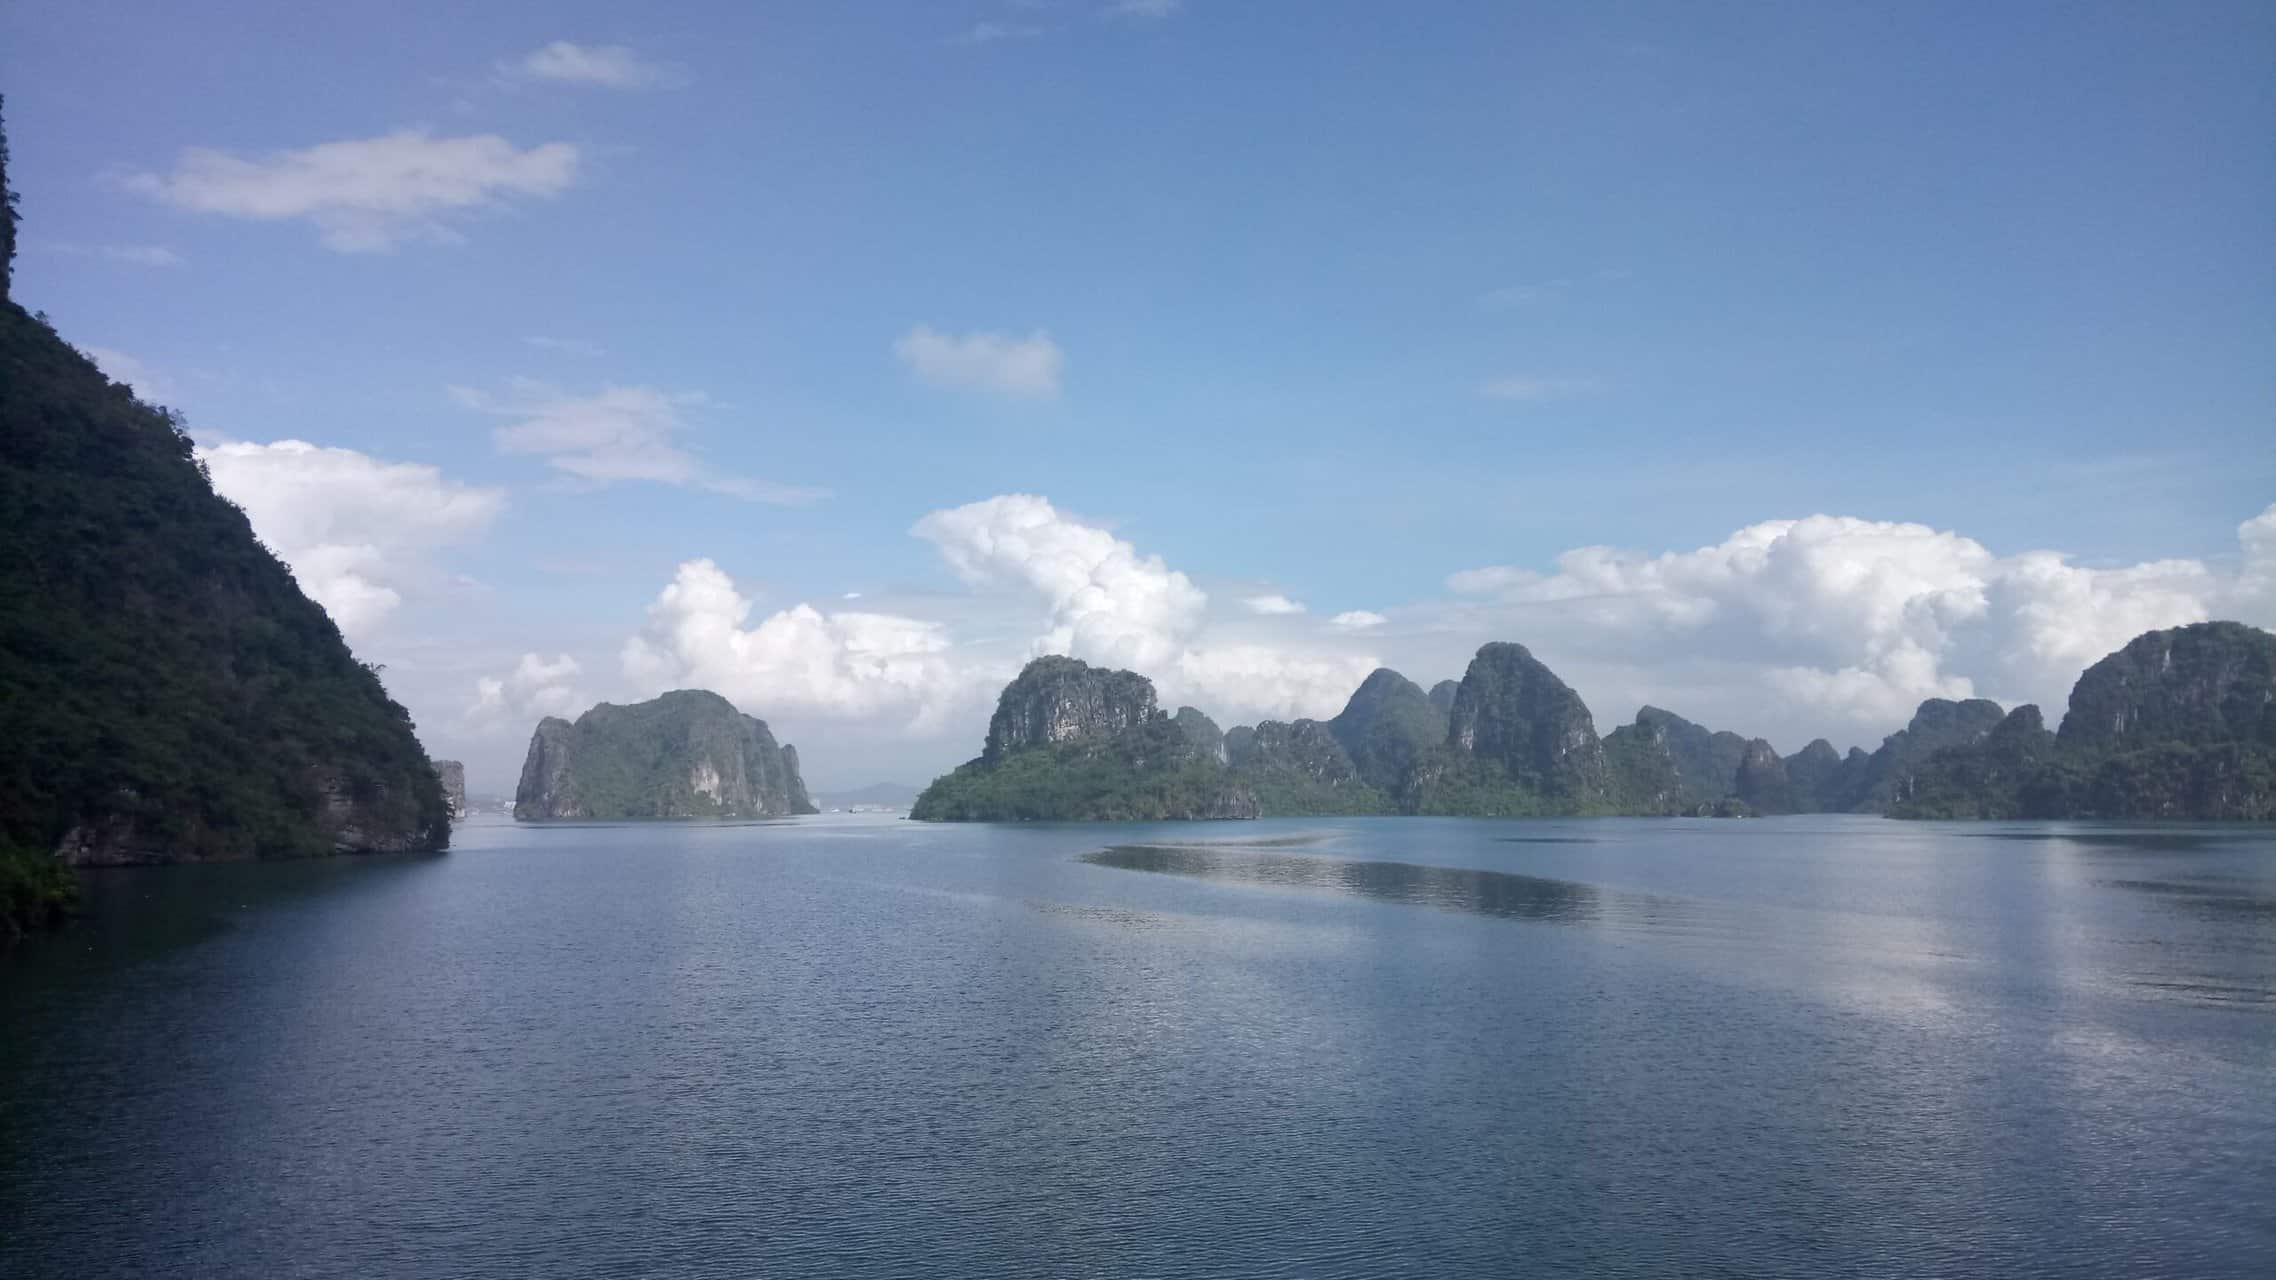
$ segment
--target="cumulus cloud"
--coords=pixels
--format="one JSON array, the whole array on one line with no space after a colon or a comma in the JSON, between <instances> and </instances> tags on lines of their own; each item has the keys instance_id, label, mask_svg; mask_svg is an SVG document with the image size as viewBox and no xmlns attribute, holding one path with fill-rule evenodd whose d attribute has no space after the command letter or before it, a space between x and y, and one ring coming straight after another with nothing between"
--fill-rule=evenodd
<instances>
[{"instance_id":1,"label":"cumulus cloud","mask_svg":"<svg viewBox=\"0 0 2276 1280\"><path fill-rule=\"evenodd\" d=\"M423 130L406 130L374 138L341 140L249 158L220 150L187 148L169 173L141 172L124 178L126 188L182 209L260 221L308 220L318 228L324 245L342 252L383 252L410 238L453 243L461 238L453 223L470 212L503 207L520 198L543 199L560 194L575 180L581 156L574 145L555 141L522 150L496 134L437 139Z\"/></svg>"},{"instance_id":2,"label":"cumulus cloud","mask_svg":"<svg viewBox=\"0 0 2276 1280\"><path fill-rule=\"evenodd\" d=\"M582 671L580 664L567 653L549 659L535 652L522 654L514 669L502 677L482 677L476 681L476 695L466 714L469 720L499 723L514 723L552 716L573 717L588 704L574 683Z\"/></svg>"},{"instance_id":3,"label":"cumulus cloud","mask_svg":"<svg viewBox=\"0 0 2276 1280\"><path fill-rule=\"evenodd\" d=\"M567 41L555 41L500 67L509 78L624 90L671 88L683 86L688 80L684 69L646 59L623 45L581 45Z\"/></svg>"},{"instance_id":4,"label":"cumulus cloud","mask_svg":"<svg viewBox=\"0 0 2276 1280\"><path fill-rule=\"evenodd\" d=\"M1453 574L1448 583L1455 592L1492 603L1481 615L1525 637L1602 664L1671 665L1675 659L1714 663L1721 693L1740 681L1778 707L1840 726L1894 728L1926 697L1990 696L2006 702L2036 701L2058 714L2079 671L2142 631L2223 616L2267 617L2251 593L2255 540L2276 529L2276 519L2264 514L2241 527L2246 569L2232 579L2194 560L2164 560L2117 568L2085 567L2056 552L2032 551L2002 557L1965 535L1922 525L1819 515L1750 525L1713 546L1652 556L1593 546L1566 552L1547 573L1495 565Z\"/></svg>"},{"instance_id":5,"label":"cumulus cloud","mask_svg":"<svg viewBox=\"0 0 2276 1280\"><path fill-rule=\"evenodd\" d=\"M229 442L197 450L217 492L243 509L260 539L290 566L301 586L351 638L368 633L402 604L406 594L425 590L444 576L433 561L436 551L481 535L505 504L502 492L451 481L433 466L385 461L356 451L286 440L272 443Z\"/></svg>"},{"instance_id":6,"label":"cumulus cloud","mask_svg":"<svg viewBox=\"0 0 2276 1280\"><path fill-rule=\"evenodd\" d=\"M1310 715L1333 713L1374 663L1372 655L1310 652L1293 643L1209 632L1206 595L1191 579L1102 528L1067 515L1039 495L1009 494L927 515L911 531L933 543L953 570L970 585L1023 592L1037 601L1041 631L1030 644L1030 654L1059 653L1140 672L1156 680L1166 701L1197 701L1224 715Z\"/></svg>"},{"instance_id":7,"label":"cumulus cloud","mask_svg":"<svg viewBox=\"0 0 2276 1280\"><path fill-rule=\"evenodd\" d=\"M987 675L952 658L946 627L934 622L878 612L823 611L802 603L748 624L754 607L726 572L708 558L685 562L649 609L646 627L626 643L621 655L625 678L648 695L677 687L711 688L757 716L787 711L844 719L896 718L918 728L936 727L951 708L977 692Z\"/></svg>"},{"instance_id":8,"label":"cumulus cloud","mask_svg":"<svg viewBox=\"0 0 2276 1280\"><path fill-rule=\"evenodd\" d=\"M452 396L466 408L515 420L493 431L494 441L500 452L542 456L555 471L598 486L620 481L647 481L720 493L748 501L795 505L827 498L827 490L782 485L726 473L709 466L675 442L687 428L686 414L711 404L701 392L669 392L646 386L606 386L591 395L574 395L540 382L517 378L502 395L464 387L451 388Z\"/></svg>"},{"instance_id":9,"label":"cumulus cloud","mask_svg":"<svg viewBox=\"0 0 2276 1280\"><path fill-rule=\"evenodd\" d=\"M1352 610L1336 614L1330 621L1332 626L1345 630L1364 630L1382 626L1390 620L1381 613L1365 610Z\"/></svg>"},{"instance_id":10,"label":"cumulus cloud","mask_svg":"<svg viewBox=\"0 0 2276 1280\"><path fill-rule=\"evenodd\" d=\"M987 391L1010 396L1039 397L1054 395L1060 386L1063 352L1047 333L1039 329L1023 339L990 331L951 336L920 324L894 343L895 355L922 380L938 385Z\"/></svg>"},{"instance_id":11,"label":"cumulus cloud","mask_svg":"<svg viewBox=\"0 0 2276 1280\"><path fill-rule=\"evenodd\" d=\"M1241 605L1251 613L1266 616L1281 616L1303 614L1307 608L1301 603L1281 594L1273 593L1242 598Z\"/></svg>"}]
</instances>

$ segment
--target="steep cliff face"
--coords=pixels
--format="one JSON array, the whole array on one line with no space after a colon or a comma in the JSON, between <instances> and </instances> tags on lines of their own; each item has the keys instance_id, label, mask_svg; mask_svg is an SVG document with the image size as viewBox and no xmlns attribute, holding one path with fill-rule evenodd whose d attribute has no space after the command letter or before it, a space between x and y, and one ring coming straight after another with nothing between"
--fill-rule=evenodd
<instances>
[{"instance_id":1,"label":"steep cliff face","mask_svg":"<svg viewBox=\"0 0 2276 1280\"><path fill-rule=\"evenodd\" d=\"M1310 814L1369 814L1391 812L1394 804L1386 791L1365 781L1358 768L1327 723L1302 718L1293 722L1261 721L1244 739L1244 746L1235 763L1235 774L1254 790L1264 816L1298 816Z\"/></svg>"},{"instance_id":2,"label":"steep cliff face","mask_svg":"<svg viewBox=\"0 0 2276 1280\"><path fill-rule=\"evenodd\" d=\"M1418 686L1395 671L1383 667L1369 675L1335 718L1327 723L1327 729L1346 754L1360 779L1386 793L1399 786L1421 756L1447 739L1447 714Z\"/></svg>"},{"instance_id":3,"label":"steep cliff face","mask_svg":"<svg viewBox=\"0 0 2276 1280\"><path fill-rule=\"evenodd\" d=\"M993 761L1034 746L1107 736L1146 722L1159 714L1152 682L1132 672L1097 668L1070 657L1048 656L1032 660L1000 695L981 758Z\"/></svg>"},{"instance_id":4,"label":"steep cliff face","mask_svg":"<svg viewBox=\"0 0 2276 1280\"><path fill-rule=\"evenodd\" d=\"M1672 712L1651 706L1641 707L1633 723L1617 728L1603 740L1622 790L1639 813L1685 812L1712 805L1733 796L1737 770L1748 746L1746 738L1727 731L1711 731Z\"/></svg>"},{"instance_id":5,"label":"steep cliff face","mask_svg":"<svg viewBox=\"0 0 2276 1280\"><path fill-rule=\"evenodd\" d=\"M549 716L535 730L516 794L515 817L522 820L770 817L816 813L800 775L795 749L776 743L765 722L742 714L721 696L703 691L675 691L645 703L623 706L601 703L573 723Z\"/></svg>"},{"instance_id":6,"label":"steep cliff face","mask_svg":"<svg viewBox=\"0 0 2276 1280\"><path fill-rule=\"evenodd\" d=\"M2265 821L2276 817L2276 635L2236 623L2206 623L2147 633L2090 667L2076 683L2059 733L2048 733L2036 708L2020 708L1980 741L1945 749L1911 773L1895 796L1891 816L1915 818L2089 818Z\"/></svg>"},{"instance_id":7,"label":"steep cliff face","mask_svg":"<svg viewBox=\"0 0 2276 1280\"><path fill-rule=\"evenodd\" d=\"M1785 761L1768 741L1758 738L1746 742L1735 770L1732 797L1754 813L1773 814L1794 812L1806 806L1798 798Z\"/></svg>"},{"instance_id":8,"label":"steep cliff face","mask_svg":"<svg viewBox=\"0 0 2276 1280\"><path fill-rule=\"evenodd\" d=\"M927 821L1072 821L1255 818L1259 811L1256 794L1224 763L1225 741L1205 715L1185 707L1175 719L1159 712L1151 682L1132 672L1098 668L1061 656L1033 660L1000 694L983 754L930 784L912 806L911 818Z\"/></svg>"},{"instance_id":9,"label":"steep cliff face","mask_svg":"<svg viewBox=\"0 0 2276 1280\"><path fill-rule=\"evenodd\" d=\"M450 816L455 822L468 816L463 763L453 760L438 760L433 763L443 789Z\"/></svg>"},{"instance_id":10,"label":"steep cliff face","mask_svg":"<svg viewBox=\"0 0 2276 1280\"><path fill-rule=\"evenodd\" d=\"M2146 633L2088 668L2076 682L2057 736L2066 749L2119 752L2170 742L2240 742L2276 746L2276 635L2235 622L2211 622Z\"/></svg>"},{"instance_id":11,"label":"steep cliff face","mask_svg":"<svg viewBox=\"0 0 2276 1280\"><path fill-rule=\"evenodd\" d=\"M1837 781L1838 793L1826 808L1861 813L1887 813L1910 785L1908 779L1938 751L1967 746L1981 740L2007 715L1997 703L1982 699L1961 701L1933 698L1922 702L1906 728L1885 738L1882 746L1861 762L1847 760Z\"/></svg>"},{"instance_id":12,"label":"steep cliff face","mask_svg":"<svg viewBox=\"0 0 2276 1280\"><path fill-rule=\"evenodd\" d=\"M1512 783L1581 808L1601 807L1613 798L1609 765L1589 712L1577 694L1520 644L1491 642L1480 649L1460 683L1449 719L1449 745L1501 770Z\"/></svg>"},{"instance_id":13,"label":"steep cliff face","mask_svg":"<svg viewBox=\"0 0 2276 1280\"><path fill-rule=\"evenodd\" d=\"M1784 761L1795 809L1799 812L1821 812L1838 808L1844 758L1825 738L1817 738ZM1866 755L1853 749L1857 769L1862 770Z\"/></svg>"},{"instance_id":14,"label":"steep cliff face","mask_svg":"<svg viewBox=\"0 0 2276 1280\"><path fill-rule=\"evenodd\" d=\"M242 512L213 492L177 419L140 402L15 302L0 302L0 638L0 842L84 865L444 849L450 832L444 792L404 710L352 654L329 617L255 538Z\"/></svg>"},{"instance_id":15,"label":"steep cliff face","mask_svg":"<svg viewBox=\"0 0 2276 1280\"><path fill-rule=\"evenodd\" d=\"M1171 720L1186 736L1200 756L1224 763L1228 761L1224 734L1210 717L1192 706L1181 706Z\"/></svg>"}]
</instances>

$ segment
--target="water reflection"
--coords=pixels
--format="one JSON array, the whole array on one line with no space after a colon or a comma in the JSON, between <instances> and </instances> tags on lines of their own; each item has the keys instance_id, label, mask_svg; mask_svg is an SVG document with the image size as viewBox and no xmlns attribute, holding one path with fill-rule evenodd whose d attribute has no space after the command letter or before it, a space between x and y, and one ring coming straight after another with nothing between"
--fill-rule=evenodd
<instances>
[{"instance_id":1,"label":"water reflection","mask_svg":"<svg viewBox=\"0 0 2276 1280\"><path fill-rule=\"evenodd\" d=\"M1362 861L1239 852L1193 845L1124 845L1086 854L1082 860L1094 865L1268 887L1322 890L1351 896L1486 916L1566 923L1594 922L1617 905L1623 915L1663 913L1671 904L1637 895L1614 895L1590 885L1511 873L1386 861Z\"/></svg>"}]
</instances>

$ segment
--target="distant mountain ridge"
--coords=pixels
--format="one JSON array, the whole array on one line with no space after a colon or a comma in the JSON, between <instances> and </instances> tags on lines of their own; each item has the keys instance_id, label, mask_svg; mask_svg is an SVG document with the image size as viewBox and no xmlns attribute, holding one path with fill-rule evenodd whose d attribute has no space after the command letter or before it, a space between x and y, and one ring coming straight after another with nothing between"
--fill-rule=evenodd
<instances>
[{"instance_id":1,"label":"distant mountain ridge","mask_svg":"<svg viewBox=\"0 0 2276 1280\"><path fill-rule=\"evenodd\" d=\"M724 698L708 691L681 689L635 705L598 704L573 722L549 716L535 730L515 795L514 816L522 821L768 817L817 813L801 779L795 747L777 743L764 722L743 714Z\"/></svg>"},{"instance_id":2,"label":"distant mountain ridge","mask_svg":"<svg viewBox=\"0 0 2276 1280\"><path fill-rule=\"evenodd\" d=\"M2083 675L2062 735L2047 733L2031 706L2007 713L1990 700L1930 698L1875 750L1839 753L1822 738L1785 757L1766 740L1711 730L1655 706L1601 739L1581 698L1521 644L1487 643L1458 682L1442 682L1429 692L1388 668L1371 673L1333 720L1266 721L1223 732L1193 707L1165 717L1145 677L1058 657L1038 659L1003 691L984 754L926 788L911 816L931 820L1062 820L1371 814L1724 816L1821 812L1885 813L1898 816L2077 816L2266 817L2276 747L2275 636L2224 622L2143 636ZM2055 771L2093 764L2098 781L2081 782Z\"/></svg>"}]
</instances>

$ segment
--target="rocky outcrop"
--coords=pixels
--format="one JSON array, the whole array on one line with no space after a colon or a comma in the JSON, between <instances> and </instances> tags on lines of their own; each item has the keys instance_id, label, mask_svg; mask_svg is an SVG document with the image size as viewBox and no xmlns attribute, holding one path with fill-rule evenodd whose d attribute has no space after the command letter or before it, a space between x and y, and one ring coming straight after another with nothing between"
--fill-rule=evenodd
<instances>
[{"instance_id":1,"label":"rocky outcrop","mask_svg":"<svg viewBox=\"0 0 2276 1280\"><path fill-rule=\"evenodd\" d=\"M1763 814L1789 813L1803 807L1797 796L1785 761L1768 741L1758 738L1746 742L1733 776L1732 798L1754 813Z\"/></svg>"},{"instance_id":2,"label":"rocky outcrop","mask_svg":"<svg viewBox=\"0 0 2276 1280\"><path fill-rule=\"evenodd\" d=\"M1796 810L1804 812L1822 812L1838 808L1845 760L1825 738L1813 740L1799 751L1785 758L1784 764ZM1853 748L1850 754L1854 770L1862 771L1867 758L1863 752Z\"/></svg>"},{"instance_id":3,"label":"rocky outcrop","mask_svg":"<svg viewBox=\"0 0 2276 1280\"><path fill-rule=\"evenodd\" d=\"M2089 667L2075 684L2057 736L2066 750L2122 752L2170 742L2240 742L2276 747L2276 635L2235 622L2210 622L2146 633Z\"/></svg>"},{"instance_id":4,"label":"rocky outcrop","mask_svg":"<svg viewBox=\"0 0 2276 1280\"><path fill-rule=\"evenodd\" d=\"M1224 734L1209 716L1190 706L1180 706L1171 720L1185 735L1199 755L1223 764L1228 761Z\"/></svg>"},{"instance_id":5,"label":"rocky outcrop","mask_svg":"<svg viewBox=\"0 0 2276 1280\"><path fill-rule=\"evenodd\" d=\"M243 511L216 494L180 421L141 401L14 300L0 301L0 849L31 850L55 862L82 864L273 858L372 850L442 850L450 835L442 790L405 709L391 699L376 668L359 663L331 619L255 536Z\"/></svg>"},{"instance_id":6,"label":"rocky outcrop","mask_svg":"<svg viewBox=\"0 0 2276 1280\"><path fill-rule=\"evenodd\" d=\"M2276 634L2222 621L2146 633L2089 668L2075 684L2060 731L2049 734L2036 707L2019 707L1979 741L1948 747L1906 774L1892 797L1891 816L1911 818L2071 818L2264 821L2276 818Z\"/></svg>"},{"instance_id":7,"label":"rocky outcrop","mask_svg":"<svg viewBox=\"0 0 2276 1280\"><path fill-rule=\"evenodd\" d=\"M1735 775L1747 748L1747 739L1727 731L1712 731L1670 711L1647 705L1639 710L1633 723L1614 729L1603 742L1614 765L1617 783L1632 811L1644 813L1682 813L1712 806L1735 795Z\"/></svg>"},{"instance_id":8,"label":"rocky outcrop","mask_svg":"<svg viewBox=\"0 0 2276 1280\"><path fill-rule=\"evenodd\" d=\"M1460 683L1449 718L1449 745L1501 769L1511 782L1583 808L1605 805L1612 799L1610 768L1589 712L1577 694L1519 643L1489 643L1480 649Z\"/></svg>"},{"instance_id":9,"label":"rocky outcrop","mask_svg":"<svg viewBox=\"0 0 2276 1280\"><path fill-rule=\"evenodd\" d=\"M1327 729L1346 754L1359 779L1388 793L1400 785L1422 755L1446 741L1448 717L1419 686L1395 671L1382 667L1369 675L1335 718L1327 722Z\"/></svg>"},{"instance_id":10,"label":"rocky outcrop","mask_svg":"<svg viewBox=\"0 0 2276 1280\"><path fill-rule=\"evenodd\" d=\"M1049 656L1032 660L1002 692L990 724L982 758L996 761L1030 747L1112 735L1154 718L1159 713L1152 683L1136 673L1092 667L1076 658Z\"/></svg>"},{"instance_id":11,"label":"rocky outcrop","mask_svg":"<svg viewBox=\"0 0 2276 1280\"><path fill-rule=\"evenodd\" d=\"M1997 703L1980 698L1962 701L1934 698L1922 702L1906 728L1888 736L1878 750L1860 760L1847 761L1835 782L1835 793L1827 809L1864 813L1887 813L1909 786L1909 777L1940 750L1967 746L1980 740L2005 718L2006 713Z\"/></svg>"},{"instance_id":12,"label":"rocky outcrop","mask_svg":"<svg viewBox=\"0 0 2276 1280\"><path fill-rule=\"evenodd\" d=\"M1173 719L1159 712L1151 682L1132 672L1099 668L1062 656L1033 660L1000 694L982 755L929 784L911 809L911 818L926 821L1084 821L1249 818L1259 816L1258 796L1224 762L1231 735L1218 736L1214 723L1190 707Z\"/></svg>"},{"instance_id":13,"label":"rocky outcrop","mask_svg":"<svg viewBox=\"0 0 2276 1280\"><path fill-rule=\"evenodd\" d=\"M463 763L453 760L436 760L435 769L443 789L450 816L453 821L464 819L468 814Z\"/></svg>"},{"instance_id":14,"label":"rocky outcrop","mask_svg":"<svg viewBox=\"0 0 2276 1280\"><path fill-rule=\"evenodd\" d=\"M777 744L764 721L742 714L718 694L690 689L629 706L599 704L573 723L549 716L535 730L516 793L514 813L518 820L739 818L783 816L816 812L800 775L795 748Z\"/></svg>"}]
</instances>

